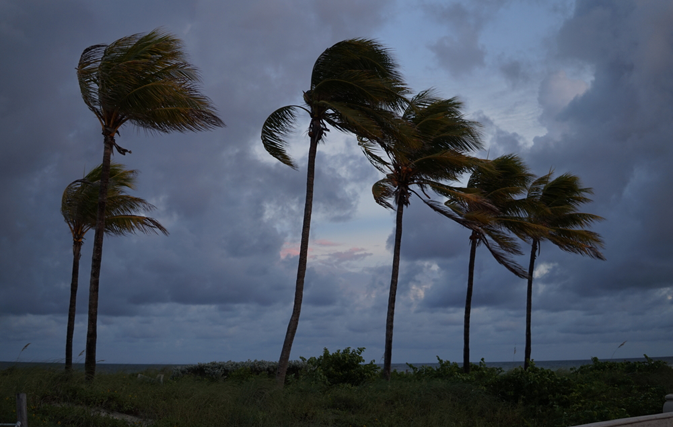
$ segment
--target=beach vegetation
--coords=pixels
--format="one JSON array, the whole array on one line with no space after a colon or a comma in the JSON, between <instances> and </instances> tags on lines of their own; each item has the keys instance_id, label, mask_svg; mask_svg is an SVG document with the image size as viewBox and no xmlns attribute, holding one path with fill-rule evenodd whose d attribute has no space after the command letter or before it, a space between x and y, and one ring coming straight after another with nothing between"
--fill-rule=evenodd
<instances>
[{"instance_id":1,"label":"beach vegetation","mask_svg":"<svg viewBox=\"0 0 673 427\"><path fill-rule=\"evenodd\" d=\"M319 359L330 362L326 367L344 363L346 373L359 372L351 363L360 357L359 350L345 350L332 353L324 352L313 366L307 360L290 366L302 367L296 376L288 375L285 389L278 389L275 379L277 362L226 362L228 375L213 375L214 371L201 368L183 369L179 376L170 368L141 372L98 373L94 382L87 381L83 372L76 370L68 375L60 369L11 367L0 371L0 422L13 422L16 416L15 395L20 392L27 393L30 426L196 426L400 426L508 426L521 425L559 427L660 413L667 393L673 393L673 369L665 363L650 359L634 362L618 362L593 360L591 364L568 370L550 370L537 367L532 361L527 370L520 367L505 371L481 362L472 366L468 375L458 363L441 360L433 366L410 366L406 371L393 371L389 382L378 375L369 375L375 370L362 363L365 381L351 381L352 377L333 372L332 381L316 381L314 373ZM165 381L146 381L162 374ZM236 376L243 369L246 375Z\"/></svg>"}]
</instances>

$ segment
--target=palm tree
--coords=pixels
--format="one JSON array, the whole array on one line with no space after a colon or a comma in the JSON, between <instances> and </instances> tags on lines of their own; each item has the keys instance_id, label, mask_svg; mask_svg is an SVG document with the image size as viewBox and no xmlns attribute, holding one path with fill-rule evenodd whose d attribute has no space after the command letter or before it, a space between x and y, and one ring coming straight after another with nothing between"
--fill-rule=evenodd
<instances>
[{"instance_id":1,"label":"palm tree","mask_svg":"<svg viewBox=\"0 0 673 427\"><path fill-rule=\"evenodd\" d=\"M106 202L110 172L110 160L114 147L122 155L130 151L118 146L115 140L121 126L128 122L152 132L191 131L206 130L225 125L216 115L210 100L199 92L197 85L199 80L197 70L185 60L181 41L173 36L157 29L147 34L136 34L122 38L108 45L93 45L83 51L77 67L77 75L83 100L99 121L104 138L104 149L101 172L91 271L85 368L86 378L92 381L95 375L99 279L105 224Z\"/></svg>"},{"instance_id":2,"label":"palm tree","mask_svg":"<svg viewBox=\"0 0 673 427\"><path fill-rule=\"evenodd\" d=\"M302 231L293 309L282 348L276 378L280 387L283 387L292 345L300 316L308 251L317 147L329 130L328 125L338 130L359 135L379 135L386 119L390 115L387 110L399 108L406 89L389 52L375 41L362 39L352 39L337 43L323 52L313 66L309 90L303 93L304 106L290 105L277 109L266 119L260 135L265 148L273 157L296 170L296 166L285 150L287 144L286 137L292 130L299 111L305 111L310 117L308 130L309 142L306 193Z\"/></svg>"},{"instance_id":3,"label":"palm tree","mask_svg":"<svg viewBox=\"0 0 673 427\"><path fill-rule=\"evenodd\" d=\"M415 194L432 208L462 223L462 219L451 212L440 208L427 197L426 189L430 188L443 194L451 194L457 198L462 197L478 203L477 199L448 186L447 182L456 181L462 173L474 167L479 162L466 154L481 147L476 128L479 124L464 119L460 113L461 103L454 98L446 100L437 98L429 91L424 91L412 98L404 112L390 132L381 137L371 138L360 138L360 145L371 163L387 176L374 184L372 190L375 201L382 206L396 211L394 250L386 323L386 332L383 375L389 381L391 372L394 313L398 280L404 207L409 205L411 194ZM419 188L423 197L413 188Z\"/></svg>"},{"instance_id":4,"label":"palm tree","mask_svg":"<svg viewBox=\"0 0 673 427\"><path fill-rule=\"evenodd\" d=\"M463 368L467 374L470 370L470 327L471 305L473 290L476 248L483 243L498 262L520 278L528 278L528 273L512 259L510 255L522 255L518 245L505 231L509 222L514 221L517 215L523 212L524 204L517 197L524 194L533 176L520 158L514 155L506 155L497 158L486 164L477 167L471 175L467 184L467 190L482 197L487 203L475 204L464 198L449 198L445 205L465 220L472 231L470 237L470 253L464 321L464 335Z\"/></svg>"},{"instance_id":5,"label":"palm tree","mask_svg":"<svg viewBox=\"0 0 673 427\"><path fill-rule=\"evenodd\" d=\"M67 329L65 367L66 371L72 371L72 346L75 320L76 300L78 286L79 264L84 236L92 228L96 226L96 219L98 196L98 189L102 167L98 166L92 170L82 179L74 181L65 188L62 198L61 212L71 232L73 240L73 261ZM156 208L143 199L125 194L125 189L133 189L137 170L125 170L123 165L112 163L110 167L110 182L107 199L105 221L105 232L109 234L122 235L138 231L146 233L159 231L167 235L168 231L155 219L135 214L136 211L150 211Z\"/></svg>"},{"instance_id":6,"label":"palm tree","mask_svg":"<svg viewBox=\"0 0 673 427\"><path fill-rule=\"evenodd\" d=\"M526 317L526 341L524 365L524 370L530 365L531 345L531 327L533 275L536 258L540 251L540 245L543 240L549 241L564 251L588 256L595 259L605 260L604 255L598 250L604 246L601 236L597 233L584 229L594 222L605 219L593 214L577 212L578 206L592 201L587 195L593 194L592 189L582 187L580 180L577 176L570 174L563 174L552 180L553 170L549 173L535 180L528 189L526 198L527 204L527 214L524 221L519 224L514 222L510 227L519 237L532 243L528 273ZM526 231L519 225L527 223L538 227L537 231L531 233L529 227Z\"/></svg>"}]
</instances>

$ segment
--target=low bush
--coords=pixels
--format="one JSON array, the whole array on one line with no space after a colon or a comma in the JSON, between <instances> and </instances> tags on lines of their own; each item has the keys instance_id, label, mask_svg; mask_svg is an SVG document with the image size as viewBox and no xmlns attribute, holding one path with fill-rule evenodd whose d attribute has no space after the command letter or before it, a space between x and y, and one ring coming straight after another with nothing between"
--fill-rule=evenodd
<instances>
[{"instance_id":1,"label":"low bush","mask_svg":"<svg viewBox=\"0 0 673 427\"><path fill-rule=\"evenodd\" d=\"M304 376L309 379L327 385L331 385L346 384L355 386L377 377L377 374L380 368L375 364L374 360L365 365L365 360L361 355L365 348L361 347L354 350L347 348L330 353L328 349L324 348L323 354L318 357L312 357L308 359L301 357L301 359L305 364L305 369Z\"/></svg>"},{"instance_id":2,"label":"low bush","mask_svg":"<svg viewBox=\"0 0 673 427\"><path fill-rule=\"evenodd\" d=\"M249 360L245 362L233 362L235 361L202 363L174 368L171 376L172 380L184 376L192 376L216 380L234 379L241 380L260 375L275 376L278 366L277 362L263 361L254 360L254 361ZM305 361L289 361L287 373L289 377L296 376L305 369Z\"/></svg>"},{"instance_id":3,"label":"low bush","mask_svg":"<svg viewBox=\"0 0 673 427\"><path fill-rule=\"evenodd\" d=\"M275 364L257 361L194 365L162 383L142 380L135 374L97 374L94 383L85 381L83 371L66 374L61 370L38 368L11 368L0 372L0 422L11 422L15 417L15 396L19 391L27 394L30 426L121 426L127 423L103 414L117 412L133 416L156 427L237 425L242 426L278 425L283 426L371 426L421 425L426 426L516 426L520 425L560 427L642 415L660 413L666 393L673 393L673 369L664 363L647 359L643 362L601 362L596 359L589 365L568 371L552 371L532 366L526 371L520 368L505 372L497 368L487 368L483 362L472 366L470 374L464 374L458 364L440 359L437 367L411 367L410 373L397 372L390 381L381 380L374 362L364 363L361 349L348 348L331 353L325 348L323 355L295 363L303 369L281 390L274 381ZM143 372L146 377L156 377L157 372Z\"/></svg>"}]
</instances>

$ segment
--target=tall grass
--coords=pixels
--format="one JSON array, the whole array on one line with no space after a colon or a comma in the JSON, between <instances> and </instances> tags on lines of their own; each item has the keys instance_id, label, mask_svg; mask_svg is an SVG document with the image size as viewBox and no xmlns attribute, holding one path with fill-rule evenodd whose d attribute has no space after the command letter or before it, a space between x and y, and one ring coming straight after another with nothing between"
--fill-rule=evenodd
<instances>
[{"instance_id":1,"label":"tall grass","mask_svg":"<svg viewBox=\"0 0 673 427\"><path fill-rule=\"evenodd\" d=\"M41 368L12 368L0 371L0 422L12 422L16 419L14 395L19 392L27 393L30 426L128 426L128 422L104 416L95 409L132 415L139 424L158 426L469 426L562 426L661 412L665 394L673 392L673 369L660 362L632 364L594 361L592 365L569 371L555 372L534 367L526 371L518 368L508 372L475 364L472 374L464 375L458 365L440 360L440 367L412 369L411 373L396 373L389 382L373 377L357 385L326 380L324 375L308 372L291 377L283 391L277 387L273 378L265 372L258 374L245 367L230 373L226 377L212 378L191 374L171 377L170 370L143 372L144 379L135 374L118 373L98 375L93 383L86 382L82 372L67 373ZM146 380L164 374L164 383ZM313 363L316 370L322 365Z\"/></svg>"}]
</instances>

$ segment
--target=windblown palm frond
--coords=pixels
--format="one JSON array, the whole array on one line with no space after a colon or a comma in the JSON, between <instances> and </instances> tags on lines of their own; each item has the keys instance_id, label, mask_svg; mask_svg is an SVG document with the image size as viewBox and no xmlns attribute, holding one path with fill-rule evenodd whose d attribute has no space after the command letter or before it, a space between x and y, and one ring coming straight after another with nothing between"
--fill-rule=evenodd
<instances>
[{"instance_id":1,"label":"windblown palm frond","mask_svg":"<svg viewBox=\"0 0 673 427\"><path fill-rule=\"evenodd\" d=\"M526 202L522 197L533 177L521 159L514 155L505 155L483 164L476 168L468 180L467 187L479 196L476 203L469 199L447 195L448 199L445 205L460 214L466 223L466 227L472 230L476 245L485 244L496 260L519 277L527 279L527 273L512 260L503 254L521 255L521 252L515 240L505 236L503 230L509 230L511 226L518 230L522 229L528 231L536 229L520 219L519 215L525 211ZM493 252L496 247L500 248L499 253Z\"/></svg>"},{"instance_id":2,"label":"windblown palm frond","mask_svg":"<svg viewBox=\"0 0 673 427\"><path fill-rule=\"evenodd\" d=\"M106 233L120 235L132 233L139 231L145 233L158 231L168 235L167 231L157 220L133 214L139 211L147 212L156 209L153 205L142 199L125 194L125 189L134 189L137 171L124 169L124 165L112 163L110 167L110 185L108 189L108 202L106 206ZM99 184L102 166L100 165L93 169L82 179L74 181L66 187L63 194L61 206L61 212L72 233L74 238L82 239L88 230L95 227L98 203Z\"/></svg>"},{"instance_id":3,"label":"windblown palm frond","mask_svg":"<svg viewBox=\"0 0 673 427\"><path fill-rule=\"evenodd\" d=\"M209 98L202 95L198 89L199 77L196 69L188 63L182 50L182 41L157 29L144 35L136 34L122 38L108 45L94 45L84 50L76 70L83 99L86 104L96 115L104 126L115 132L127 121L151 131L167 132L176 131L202 131L225 125L218 117Z\"/></svg>"},{"instance_id":4,"label":"windblown palm frond","mask_svg":"<svg viewBox=\"0 0 673 427\"><path fill-rule=\"evenodd\" d=\"M605 259L600 250L604 244L599 234L585 229L595 222L602 221L602 217L593 214L577 212L577 207L592 200L587 196L593 194L592 188L583 188L578 177L568 173L563 174L552 180L553 171L534 181L529 188L526 200L527 215L526 222L538 227L545 227L547 232L543 234L535 234L517 229L517 234L524 239L533 239L539 241L548 240L564 251L575 253L603 260Z\"/></svg>"},{"instance_id":5,"label":"windblown palm frond","mask_svg":"<svg viewBox=\"0 0 673 427\"><path fill-rule=\"evenodd\" d=\"M353 39L340 42L324 51L315 62L311 78L310 89L303 94L305 106L290 105L277 110L268 117L262 128L262 141L266 150L274 157L291 167L297 168L285 151L287 137L293 128L297 109L302 108L312 119L308 136L314 135L320 142L328 129L328 125L338 130L359 135L381 135L383 126L390 117L389 109L398 109L402 104L407 90L388 51L375 41L363 39Z\"/></svg>"}]
</instances>

